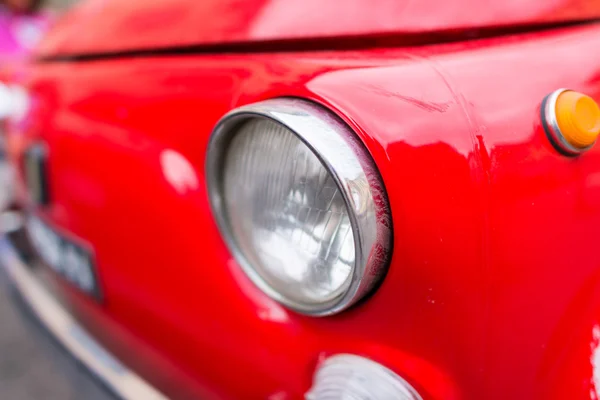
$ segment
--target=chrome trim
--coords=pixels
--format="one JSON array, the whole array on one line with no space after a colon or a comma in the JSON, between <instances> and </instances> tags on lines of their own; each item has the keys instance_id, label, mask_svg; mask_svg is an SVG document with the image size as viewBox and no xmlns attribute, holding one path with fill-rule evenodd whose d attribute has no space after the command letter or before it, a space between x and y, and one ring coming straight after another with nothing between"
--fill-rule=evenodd
<instances>
[{"instance_id":1,"label":"chrome trim","mask_svg":"<svg viewBox=\"0 0 600 400\"><path fill-rule=\"evenodd\" d=\"M288 98L279 98L256 103L236 109L225 115L214 128L208 147L206 159L206 181L212 209L223 237L242 269L259 288L272 298L297 312L317 316L334 314L351 306L373 289L386 273L392 251L392 221L385 188L374 161L361 141L349 127L332 113L320 106L304 100ZM302 304L286 298L263 280L239 250L231 233L222 196L222 176L224 155L232 138L241 124L252 118L268 118L286 127L308 146L332 175L347 205L354 236L356 261L349 288L338 297L318 306Z\"/></svg>"},{"instance_id":2,"label":"chrome trim","mask_svg":"<svg viewBox=\"0 0 600 400\"><path fill-rule=\"evenodd\" d=\"M120 397L126 400L131 399L159 400L167 398L156 389L121 363L105 349L82 327L71 316L40 283L36 277L30 272L28 266L23 263L15 250L7 239L0 236L0 262L4 267L12 281L24 300L42 323L55 338L76 358L82 363Z\"/></svg>"},{"instance_id":3,"label":"chrome trim","mask_svg":"<svg viewBox=\"0 0 600 400\"><path fill-rule=\"evenodd\" d=\"M544 100L543 117L543 121L545 130L550 139L551 143L560 151L572 156L580 154L590 149L595 143L583 148L579 148L572 145L564 138L557 121L556 112L556 103L560 94L570 90L562 88L555 91L548 95Z\"/></svg>"}]
</instances>

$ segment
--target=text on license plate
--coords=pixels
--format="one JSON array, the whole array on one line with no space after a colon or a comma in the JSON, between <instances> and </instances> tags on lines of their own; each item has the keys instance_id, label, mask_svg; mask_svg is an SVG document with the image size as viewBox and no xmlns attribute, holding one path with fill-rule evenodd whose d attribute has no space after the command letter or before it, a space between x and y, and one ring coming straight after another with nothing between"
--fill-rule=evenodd
<instances>
[{"instance_id":1,"label":"text on license plate","mask_svg":"<svg viewBox=\"0 0 600 400\"><path fill-rule=\"evenodd\" d=\"M81 290L95 297L99 298L100 294L91 254L81 246L71 241L55 231L37 217L29 217L27 223L27 228L32 245L44 263L48 265L56 272Z\"/></svg>"}]
</instances>

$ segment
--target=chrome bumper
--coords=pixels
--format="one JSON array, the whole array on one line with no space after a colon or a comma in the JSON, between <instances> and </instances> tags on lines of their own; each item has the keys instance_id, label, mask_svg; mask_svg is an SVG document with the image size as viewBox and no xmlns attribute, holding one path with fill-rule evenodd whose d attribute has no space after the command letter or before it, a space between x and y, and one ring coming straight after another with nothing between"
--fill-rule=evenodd
<instances>
[{"instance_id":1,"label":"chrome bumper","mask_svg":"<svg viewBox=\"0 0 600 400\"><path fill-rule=\"evenodd\" d=\"M24 300L42 324L73 356L81 362L116 394L123 399L143 399L147 400L166 399L166 397L121 363L105 349L88 333L81 327L52 295L47 291L21 259L17 252L8 239L0 236L0 265L4 266L10 279Z\"/></svg>"}]
</instances>

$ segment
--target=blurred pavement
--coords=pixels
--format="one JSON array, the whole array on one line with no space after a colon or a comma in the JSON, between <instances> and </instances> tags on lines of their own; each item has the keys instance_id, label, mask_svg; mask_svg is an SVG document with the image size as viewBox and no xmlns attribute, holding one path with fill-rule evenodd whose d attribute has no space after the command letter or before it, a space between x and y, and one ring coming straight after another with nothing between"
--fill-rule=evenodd
<instances>
[{"instance_id":1,"label":"blurred pavement","mask_svg":"<svg viewBox=\"0 0 600 400\"><path fill-rule=\"evenodd\" d=\"M54 341L35 319L10 286L6 273L0 266L0 400L107 400L114 399L85 369L66 353L62 347ZM6 184L9 174L0 154L0 208L5 204L7 196Z\"/></svg>"}]
</instances>

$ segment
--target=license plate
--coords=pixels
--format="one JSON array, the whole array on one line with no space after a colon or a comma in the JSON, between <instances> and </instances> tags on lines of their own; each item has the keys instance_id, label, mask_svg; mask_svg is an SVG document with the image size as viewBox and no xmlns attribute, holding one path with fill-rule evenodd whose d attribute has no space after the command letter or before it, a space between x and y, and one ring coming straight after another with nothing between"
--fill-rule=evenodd
<instances>
[{"instance_id":1,"label":"license plate","mask_svg":"<svg viewBox=\"0 0 600 400\"><path fill-rule=\"evenodd\" d=\"M40 257L42 261L69 282L82 291L100 300L100 293L95 270L91 253L82 246L75 243L53 229L47 224L37 217L30 217L27 222L27 229L32 245Z\"/></svg>"}]
</instances>

